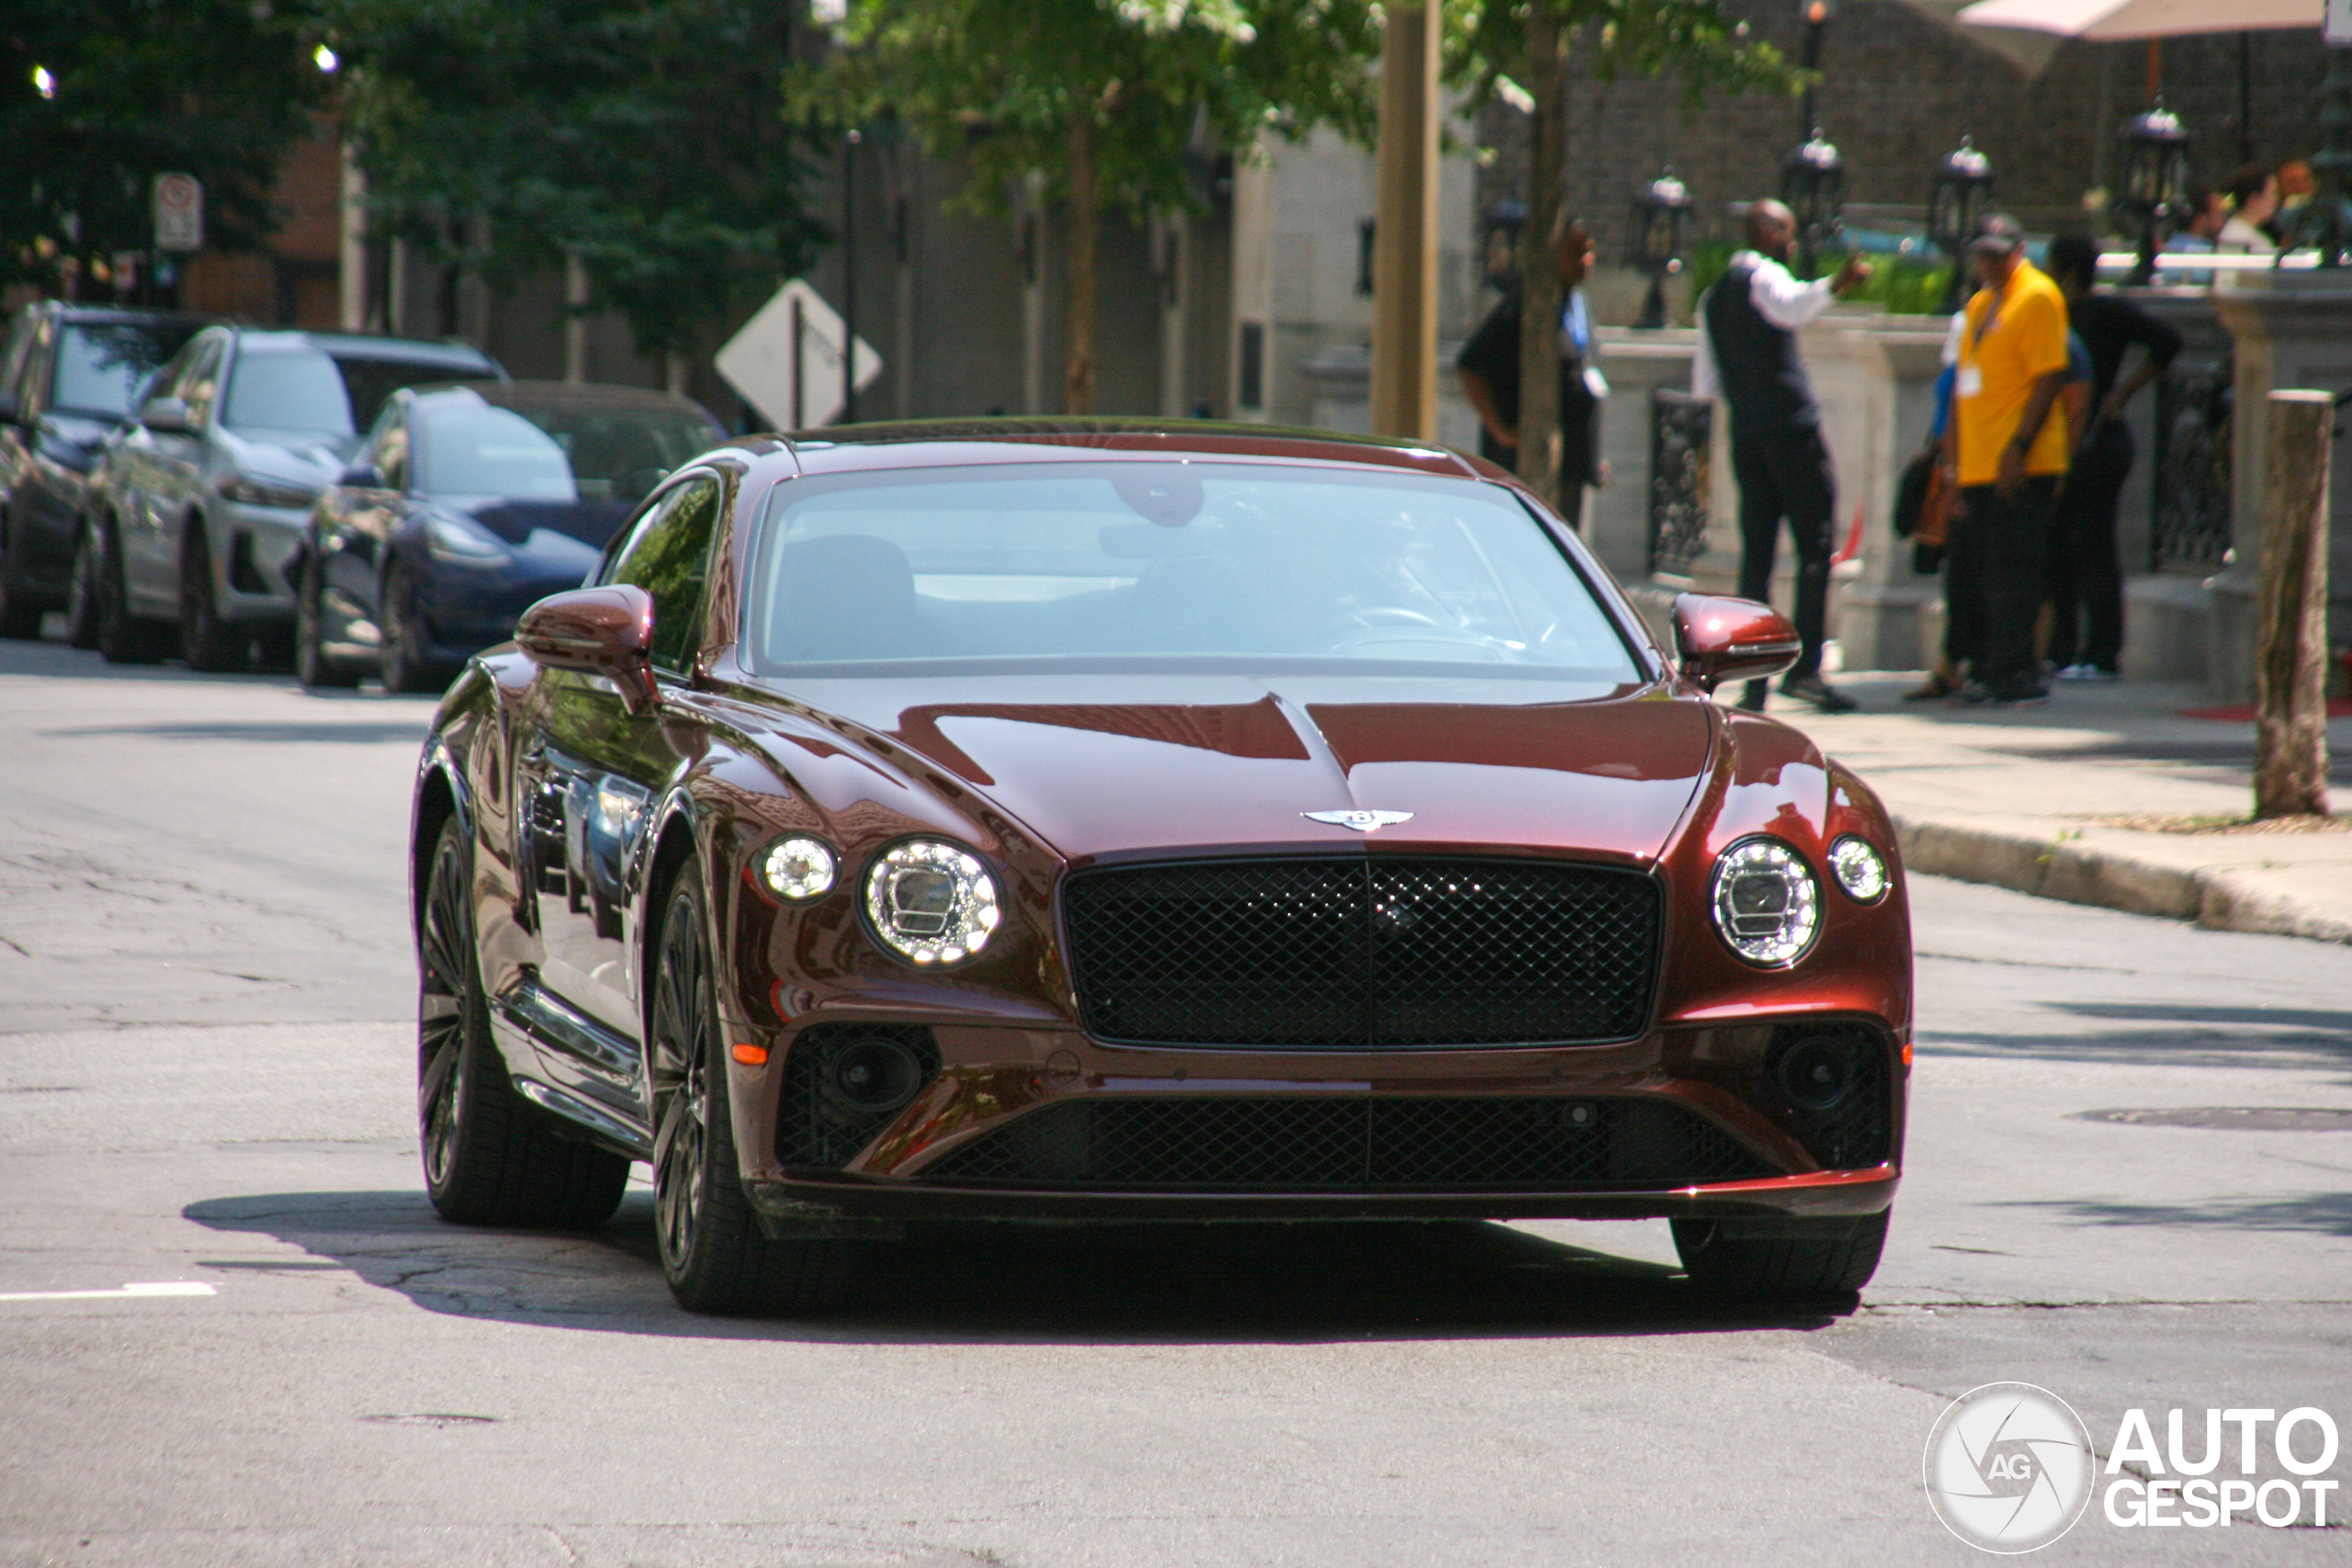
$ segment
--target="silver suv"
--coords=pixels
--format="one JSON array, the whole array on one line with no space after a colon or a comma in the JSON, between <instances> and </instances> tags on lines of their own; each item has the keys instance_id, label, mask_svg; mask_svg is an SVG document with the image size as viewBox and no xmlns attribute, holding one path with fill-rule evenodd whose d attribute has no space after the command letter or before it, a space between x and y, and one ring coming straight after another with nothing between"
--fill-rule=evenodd
<instances>
[{"instance_id":1,"label":"silver suv","mask_svg":"<svg viewBox=\"0 0 2352 1568\"><path fill-rule=\"evenodd\" d=\"M270 658L290 655L295 599L287 570L299 551L311 502L337 476L385 401L398 389L413 384L507 379L498 363L469 344L222 326L198 333L159 375L137 421L107 452L84 548L96 557L81 564L95 592L97 641L111 662L150 661L166 651L173 626L191 668L221 671L243 667L258 639Z\"/></svg>"}]
</instances>

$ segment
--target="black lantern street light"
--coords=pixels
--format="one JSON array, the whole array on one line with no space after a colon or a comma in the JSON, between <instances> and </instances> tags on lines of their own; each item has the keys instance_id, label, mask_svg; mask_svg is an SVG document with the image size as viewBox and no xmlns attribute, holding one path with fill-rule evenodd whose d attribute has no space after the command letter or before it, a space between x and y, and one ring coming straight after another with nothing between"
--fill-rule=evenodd
<instances>
[{"instance_id":1,"label":"black lantern street light","mask_svg":"<svg viewBox=\"0 0 2352 1568\"><path fill-rule=\"evenodd\" d=\"M1649 288L1636 328L1663 328L1667 322L1663 279L1681 271L1686 228L1692 203L1687 188L1668 165L1659 177L1636 189L1632 207L1631 220L1633 263L1651 278Z\"/></svg>"},{"instance_id":2,"label":"black lantern street light","mask_svg":"<svg viewBox=\"0 0 2352 1568\"><path fill-rule=\"evenodd\" d=\"M1783 163L1781 198L1794 219L1803 266L1807 276L1813 275L1816 248L1841 231L1843 161L1836 147L1826 140L1819 127L1814 128L1809 141L1790 152Z\"/></svg>"},{"instance_id":3,"label":"black lantern street light","mask_svg":"<svg viewBox=\"0 0 2352 1568\"><path fill-rule=\"evenodd\" d=\"M1834 9L1830 0L1802 0L1802 17L1805 28L1799 58L1801 66L1808 74L1802 95L1800 133L1819 135L1815 127L1815 83L1818 71L1822 35Z\"/></svg>"},{"instance_id":4,"label":"black lantern street light","mask_svg":"<svg viewBox=\"0 0 2352 1568\"><path fill-rule=\"evenodd\" d=\"M1959 148L1938 162L1932 176L1928 213L1928 238L1951 259L1951 273L1941 309L1947 314L1958 309L1965 269L1964 254L1988 207L1995 176L1990 161L1965 134Z\"/></svg>"},{"instance_id":5,"label":"black lantern street light","mask_svg":"<svg viewBox=\"0 0 2352 1568\"><path fill-rule=\"evenodd\" d=\"M2140 225L2140 259L2128 281L2143 286L2154 279L2157 254L2165 240L2190 215L2188 203L2188 160L2189 139L2177 117L2159 104L2127 122L2119 136L2121 144L2116 209Z\"/></svg>"},{"instance_id":6,"label":"black lantern street light","mask_svg":"<svg viewBox=\"0 0 2352 1568\"><path fill-rule=\"evenodd\" d=\"M1528 217L1527 206L1516 200L1499 200L1488 206L1480 223L1480 254L1483 275L1487 285L1498 291L1509 291L1517 277L1520 243Z\"/></svg>"}]
</instances>

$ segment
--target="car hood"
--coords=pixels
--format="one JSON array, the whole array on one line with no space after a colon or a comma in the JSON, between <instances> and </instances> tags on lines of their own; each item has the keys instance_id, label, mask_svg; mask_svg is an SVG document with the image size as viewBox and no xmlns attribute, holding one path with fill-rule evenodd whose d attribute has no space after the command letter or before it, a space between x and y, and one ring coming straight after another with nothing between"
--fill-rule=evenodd
<instances>
[{"instance_id":1,"label":"car hood","mask_svg":"<svg viewBox=\"0 0 2352 1568\"><path fill-rule=\"evenodd\" d=\"M1175 849L1265 851L1359 844L1586 852L1643 863L1661 852L1708 768L1715 739L1710 704L1659 688L1504 679L1125 675L793 681L791 696L874 739L886 760L903 747L943 773L948 794L978 791L1074 862ZM1306 812L1353 810L1411 813L1366 834L1305 818Z\"/></svg>"}]
</instances>

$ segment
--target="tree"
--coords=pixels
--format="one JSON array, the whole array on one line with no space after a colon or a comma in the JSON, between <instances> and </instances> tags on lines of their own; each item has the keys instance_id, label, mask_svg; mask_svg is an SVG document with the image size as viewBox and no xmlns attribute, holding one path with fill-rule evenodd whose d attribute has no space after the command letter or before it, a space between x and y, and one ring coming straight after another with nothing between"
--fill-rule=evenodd
<instances>
[{"instance_id":1,"label":"tree","mask_svg":"<svg viewBox=\"0 0 2352 1568\"><path fill-rule=\"evenodd\" d=\"M1554 256L1568 155L1565 93L1567 41L1581 30L1590 39L1589 64L1595 77L1678 75L1692 107L1709 87L1738 91L1754 85L1791 93L1802 86L1806 74L1790 67L1772 45L1748 39L1747 25L1724 15L1723 0L1471 0L1453 17L1451 74L1487 94L1506 76L1517 78L1531 98L1527 209L1519 258L1522 294L1519 472L1532 488L1547 496L1556 492L1560 435L1555 341L1563 304Z\"/></svg>"},{"instance_id":2,"label":"tree","mask_svg":"<svg viewBox=\"0 0 2352 1568\"><path fill-rule=\"evenodd\" d=\"M187 172L206 186L208 243L227 250L254 246L277 226L267 196L280 156L310 130L307 109L322 96L324 79L310 60L304 17L246 0L9 0L0 11L0 283L24 282L62 292L70 274L87 278L94 262L119 252L147 253L153 242L150 186L158 173Z\"/></svg>"},{"instance_id":3,"label":"tree","mask_svg":"<svg viewBox=\"0 0 2352 1568\"><path fill-rule=\"evenodd\" d=\"M1185 156L1216 146L1246 149L1266 129L1295 140L1327 123L1361 141L1371 136L1374 110L1367 63L1378 48L1373 0L852 0L830 59L791 73L786 96L794 111L849 127L896 116L935 157L968 160L972 175L958 199L975 212L1003 214L1021 181L1037 175L1069 212L1064 410L1077 414L1093 411L1096 261L1101 211L1113 199L1139 213L1190 208Z\"/></svg>"},{"instance_id":4,"label":"tree","mask_svg":"<svg viewBox=\"0 0 2352 1568\"><path fill-rule=\"evenodd\" d=\"M803 199L809 141L782 117L781 81L793 50L792 8L766 0L322 0L347 62L349 120L380 225L424 244L431 254L502 283L576 260L589 281L586 310L621 312L642 352L689 352L741 307L802 267L822 231Z\"/></svg>"}]
</instances>

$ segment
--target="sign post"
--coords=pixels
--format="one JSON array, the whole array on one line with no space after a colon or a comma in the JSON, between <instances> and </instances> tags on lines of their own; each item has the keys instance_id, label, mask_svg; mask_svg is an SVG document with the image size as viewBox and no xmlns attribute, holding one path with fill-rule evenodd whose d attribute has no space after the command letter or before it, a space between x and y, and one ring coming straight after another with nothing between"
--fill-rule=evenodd
<instances>
[{"instance_id":1,"label":"sign post","mask_svg":"<svg viewBox=\"0 0 2352 1568\"><path fill-rule=\"evenodd\" d=\"M163 252L193 253L204 249L203 188L198 179L183 173L167 173L155 175L152 186L153 226L156 248Z\"/></svg>"}]
</instances>

